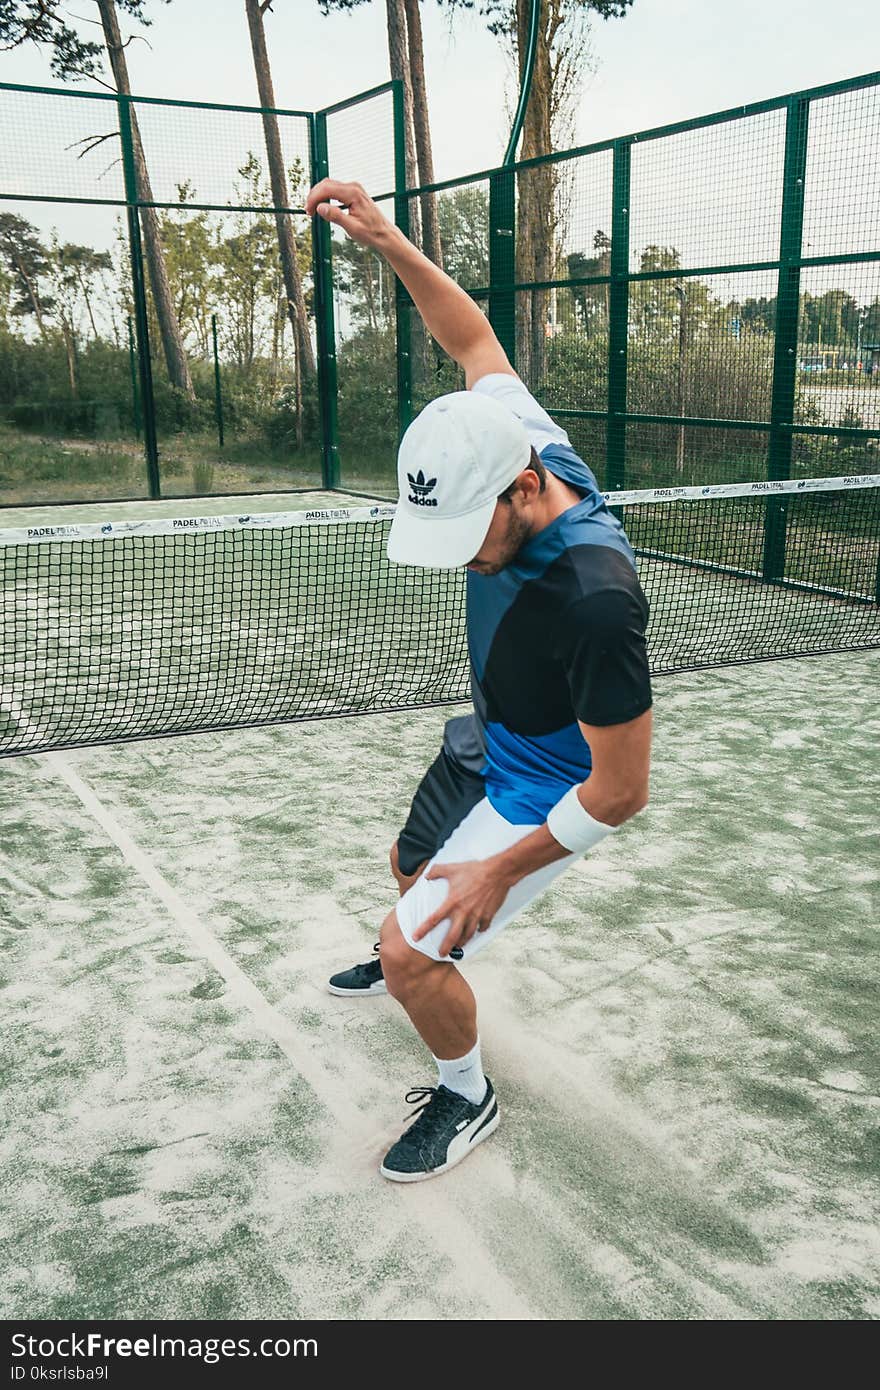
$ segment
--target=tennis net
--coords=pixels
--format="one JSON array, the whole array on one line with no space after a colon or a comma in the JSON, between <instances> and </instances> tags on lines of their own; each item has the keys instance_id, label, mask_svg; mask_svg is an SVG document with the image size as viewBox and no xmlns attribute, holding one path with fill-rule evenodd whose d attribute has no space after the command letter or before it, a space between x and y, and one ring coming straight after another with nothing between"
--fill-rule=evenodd
<instances>
[{"instance_id":1,"label":"tennis net","mask_svg":"<svg viewBox=\"0 0 880 1390\"><path fill-rule=\"evenodd\" d=\"M57 524L0 530L0 756L104 742L438 704L468 698L463 571L429 571L391 565L384 554L393 507L377 505L282 513L144 519L75 524L60 516ZM653 673L880 645L880 475L663 489L605 494L624 523L639 558L639 574L650 602L649 646Z\"/></svg>"}]
</instances>

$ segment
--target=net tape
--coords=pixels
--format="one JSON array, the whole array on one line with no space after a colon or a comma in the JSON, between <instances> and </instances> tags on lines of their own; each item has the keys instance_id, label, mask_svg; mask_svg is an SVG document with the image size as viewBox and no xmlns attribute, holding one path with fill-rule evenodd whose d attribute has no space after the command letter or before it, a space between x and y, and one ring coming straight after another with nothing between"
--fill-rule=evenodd
<instances>
[{"instance_id":1,"label":"net tape","mask_svg":"<svg viewBox=\"0 0 880 1390\"><path fill-rule=\"evenodd\" d=\"M234 513L211 516L49 525L0 529L0 546L55 542L115 540L127 536L158 536L197 532L259 530L337 525L348 523L384 523L394 518L396 506L386 504L363 508L324 508L301 511L246 514ZM669 487L601 493L604 500L611 507L644 505L649 503L718 500L752 497L853 491L880 487L880 473L840 477L750 482L735 484Z\"/></svg>"},{"instance_id":2,"label":"net tape","mask_svg":"<svg viewBox=\"0 0 880 1390\"><path fill-rule=\"evenodd\" d=\"M433 705L468 699L464 570L428 570L390 564L384 551L394 506L378 503L287 512L53 523L0 530L0 756L80 745ZM622 511L651 610L647 639L653 674L787 656L880 646L880 473L842 478L803 479L603 493L607 504Z\"/></svg>"}]
</instances>

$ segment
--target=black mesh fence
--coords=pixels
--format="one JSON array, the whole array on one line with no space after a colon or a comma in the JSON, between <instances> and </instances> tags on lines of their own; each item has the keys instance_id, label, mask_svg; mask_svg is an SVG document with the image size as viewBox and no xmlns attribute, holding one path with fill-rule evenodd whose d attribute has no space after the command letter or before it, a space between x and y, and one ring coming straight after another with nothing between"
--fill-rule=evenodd
<instances>
[{"instance_id":1,"label":"black mesh fence","mask_svg":"<svg viewBox=\"0 0 880 1390\"><path fill-rule=\"evenodd\" d=\"M545 407L576 437L589 439L589 459L603 488L685 485L875 471L880 451L880 87L876 75L711 116L408 193L406 204L412 220L428 196L437 199L443 265L487 312L511 362ZM459 380L435 344L412 353L406 416Z\"/></svg>"},{"instance_id":2,"label":"black mesh fence","mask_svg":"<svg viewBox=\"0 0 880 1390\"><path fill-rule=\"evenodd\" d=\"M391 507L378 505L283 514L141 519L0 530L0 756L70 745L434 704L468 698L464 571L429 571L388 563L385 552ZM878 522L880 478L806 485L782 483L618 493L607 500L619 505L651 607L649 649L654 673L832 650L864 648L880 643ZM782 515L787 542L784 572L768 583L765 517L770 506Z\"/></svg>"},{"instance_id":3,"label":"black mesh fence","mask_svg":"<svg viewBox=\"0 0 880 1390\"><path fill-rule=\"evenodd\" d=\"M321 481L321 451L312 277L311 222L301 210L312 173L311 114L0 85L0 505L175 495L295 490Z\"/></svg>"},{"instance_id":4,"label":"black mesh fence","mask_svg":"<svg viewBox=\"0 0 880 1390\"><path fill-rule=\"evenodd\" d=\"M631 532L651 604L654 671L877 644L880 379L880 77L875 75L418 189L407 174L400 86L392 83L315 114L0 85L0 506L126 498L343 489L394 499L398 437L425 402L464 383L386 264L302 209L308 184L326 175L361 183L415 243L443 266L485 312L516 371L564 428ZM237 516L178 524L148 516L101 539L56 516L47 537L3 532L0 626L0 752L427 703L465 696L462 576L403 573L384 563L384 516L342 508L345 525Z\"/></svg>"}]
</instances>

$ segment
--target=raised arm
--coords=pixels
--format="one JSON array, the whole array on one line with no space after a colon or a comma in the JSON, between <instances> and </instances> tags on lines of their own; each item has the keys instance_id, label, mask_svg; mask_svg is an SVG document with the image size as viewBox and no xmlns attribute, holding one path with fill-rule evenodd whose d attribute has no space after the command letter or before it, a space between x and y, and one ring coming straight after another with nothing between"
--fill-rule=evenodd
<instances>
[{"instance_id":1,"label":"raised arm","mask_svg":"<svg viewBox=\"0 0 880 1390\"><path fill-rule=\"evenodd\" d=\"M468 389L483 376L492 373L506 373L516 375L487 319L472 299L448 276L419 251L387 218L359 184L324 179L311 189L306 200L306 211L343 228L352 239L382 255L408 290L428 330L444 350L464 369Z\"/></svg>"}]
</instances>

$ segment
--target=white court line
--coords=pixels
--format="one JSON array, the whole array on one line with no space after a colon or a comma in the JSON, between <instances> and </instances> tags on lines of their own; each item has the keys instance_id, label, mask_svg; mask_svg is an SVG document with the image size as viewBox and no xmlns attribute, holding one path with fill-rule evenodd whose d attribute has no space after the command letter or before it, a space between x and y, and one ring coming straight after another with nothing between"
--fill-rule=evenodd
<instances>
[{"instance_id":1,"label":"white court line","mask_svg":"<svg viewBox=\"0 0 880 1390\"><path fill-rule=\"evenodd\" d=\"M317 1091L326 1077L326 1071L302 1045L295 1025L270 1003L186 902L167 881L148 856L119 824L91 789L59 753L40 755L40 761L49 766L62 779L121 852L122 856L152 890L175 922L189 937L200 954L204 956L224 979L235 997L253 1014L263 1031L268 1034L305 1080ZM321 1097L336 1122L342 1122L345 1114Z\"/></svg>"},{"instance_id":2,"label":"white court line","mask_svg":"<svg viewBox=\"0 0 880 1390\"><path fill-rule=\"evenodd\" d=\"M60 753L39 754L36 761L52 770L64 782L117 847L128 865L145 881L195 947L210 962L226 982L233 996L251 1012L259 1026L276 1044L302 1078L309 1084L341 1130L348 1132L361 1121L354 1109L332 1099L327 1095L329 1072L302 1043L295 1025L265 998L246 974L95 794ZM505 1319L534 1320L535 1312L499 1269L454 1200L427 1183L434 1190L423 1196L420 1191L387 1194L407 1203L407 1220L420 1225L434 1246L450 1260L460 1289L488 1307L489 1315ZM384 1183L376 1171L373 1181Z\"/></svg>"},{"instance_id":3,"label":"white court line","mask_svg":"<svg viewBox=\"0 0 880 1390\"><path fill-rule=\"evenodd\" d=\"M19 701L18 695L11 688L0 686L0 714L7 713L15 722L17 727L15 735L16 740L22 736L27 739L32 739L37 735L38 725L30 721L29 716L24 707Z\"/></svg>"}]
</instances>

